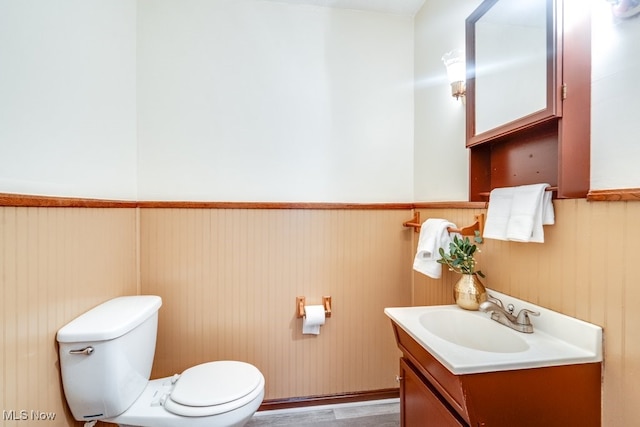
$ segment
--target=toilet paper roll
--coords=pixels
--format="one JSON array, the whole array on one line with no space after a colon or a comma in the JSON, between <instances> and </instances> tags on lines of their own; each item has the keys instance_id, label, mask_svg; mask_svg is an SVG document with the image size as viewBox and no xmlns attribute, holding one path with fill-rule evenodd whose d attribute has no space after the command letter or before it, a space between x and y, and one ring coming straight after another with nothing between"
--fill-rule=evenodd
<instances>
[{"instance_id":1,"label":"toilet paper roll","mask_svg":"<svg viewBox=\"0 0 640 427\"><path fill-rule=\"evenodd\" d=\"M302 333L307 334L319 335L320 331L320 326L325 324L325 313L323 305L310 305L305 307L305 317L303 318Z\"/></svg>"}]
</instances>

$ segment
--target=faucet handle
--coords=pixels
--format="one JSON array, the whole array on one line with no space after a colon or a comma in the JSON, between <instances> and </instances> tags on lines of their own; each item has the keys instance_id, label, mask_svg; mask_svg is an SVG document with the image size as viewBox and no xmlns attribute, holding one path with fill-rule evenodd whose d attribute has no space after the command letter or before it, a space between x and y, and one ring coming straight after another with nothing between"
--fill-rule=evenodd
<instances>
[{"instance_id":1,"label":"faucet handle","mask_svg":"<svg viewBox=\"0 0 640 427\"><path fill-rule=\"evenodd\" d=\"M529 320L529 315L535 316L539 316L540 314L541 313L537 312L527 309L521 309L518 314L516 320L518 324L525 325L531 325L530 318Z\"/></svg>"},{"instance_id":2,"label":"faucet handle","mask_svg":"<svg viewBox=\"0 0 640 427\"><path fill-rule=\"evenodd\" d=\"M489 294L487 294L487 300L492 302L499 306L499 307L504 308L503 304L501 300Z\"/></svg>"}]
</instances>

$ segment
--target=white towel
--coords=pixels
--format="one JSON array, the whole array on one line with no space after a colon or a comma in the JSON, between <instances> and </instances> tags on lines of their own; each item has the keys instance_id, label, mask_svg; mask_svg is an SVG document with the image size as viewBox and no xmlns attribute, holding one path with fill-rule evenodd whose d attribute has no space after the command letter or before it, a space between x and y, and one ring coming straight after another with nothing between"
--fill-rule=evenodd
<instances>
[{"instance_id":1,"label":"white towel","mask_svg":"<svg viewBox=\"0 0 640 427\"><path fill-rule=\"evenodd\" d=\"M443 248L447 253L449 250L449 245L451 242L451 237L447 229L449 227L457 228L454 224L444 219L431 218L422 223L417 250L414 260L413 269L430 277L436 279L441 278L442 268L442 264L437 262L441 257L438 249Z\"/></svg>"},{"instance_id":2,"label":"white towel","mask_svg":"<svg viewBox=\"0 0 640 427\"><path fill-rule=\"evenodd\" d=\"M553 210L550 196L545 196L545 189L550 186L546 184L522 185L514 188L511 211L507 225L507 239L522 242L531 242L544 243L544 238L543 223L551 217Z\"/></svg>"},{"instance_id":3,"label":"white towel","mask_svg":"<svg viewBox=\"0 0 640 427\"><path fill-rule=\"evenodd\" d=\"M544 191L543 202L543 212L542 216L543 220L543 225L553 225L555 222L555 215L553 206L552 201L552 197L553 195L551 191Z\"/></svg>"},{"instance_id":4,"label":"white towel","mask_svg":"<svg viewBox=\"0 0 640 427\"><path fill-rule=\"evenodd\" d=\"M492 239L544 243L543 225L554 224L555 218L552 200L552 193L545 190L550 184L533 184L514 187L497 188L491 191L483 237Z\"/></svg>"},{"instance_id":5,"label":"white towel","mask_svg":"<svg viewBox=\"0 0 640 427\"><path fill-rule=\"evenodd\" d=\"M511 213L512 203L514 195L514 187L507 187L503 188L497 188L491 191L486 220L482 237L500 240L508 240L507 235L507 227Z\"/></svg>"},{"instance_id":6,"label":"white towel","mask_svg":"<svg viewBox=\"0 0 640 427\"><path fill-rule=\"evenodd\" d=\"M541 213L536 219L530 242L544 243L544 234L543 225L551 225L555 223L555 216L552 201L552 192L544 190L543 193L541 203Z\"/></svg>"}]
</instances>

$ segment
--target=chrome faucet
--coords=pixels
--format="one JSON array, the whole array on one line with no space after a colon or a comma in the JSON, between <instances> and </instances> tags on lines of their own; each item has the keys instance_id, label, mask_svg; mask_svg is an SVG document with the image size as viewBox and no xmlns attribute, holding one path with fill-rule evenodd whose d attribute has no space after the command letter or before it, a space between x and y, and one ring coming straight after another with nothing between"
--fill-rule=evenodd
<instances>
[{"instance_id":1,"label":"chrome faucet","mask_svg":"<svg viewBox=\"0 0 640 427\"><path fill-rule=\"evenodd\" d=\"M540 313L525 309L520 310L516 317L513 313L515 307L511 304L509 304L506 310L500 300L489 295L487 300L480 304L479 310L491 314L491 319L520 332L527 333L533 333L533 328L529 316L539 316Z\"/></svg>"}]
</instances>

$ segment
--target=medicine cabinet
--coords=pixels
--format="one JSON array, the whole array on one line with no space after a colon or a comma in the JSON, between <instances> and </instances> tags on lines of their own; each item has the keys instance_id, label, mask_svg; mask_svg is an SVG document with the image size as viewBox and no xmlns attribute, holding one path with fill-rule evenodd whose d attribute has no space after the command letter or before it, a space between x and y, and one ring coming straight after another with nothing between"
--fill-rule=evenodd
<instances>
[{"instance_id":1,"label":"medicine cabinet","mask_svg":"<svg viewBox=\"0 0 640 427\"><path fill-rule=\"evenodd\" d=\"M466 20L467 99L466 108L467 147L470 151L470 201L486 201L492 188L538 183L549 183L558 198L585 198L589 188L590 148L590 109L591 77L590 4L581 0L485 0Z\"/></svg>"}]
</instances>

